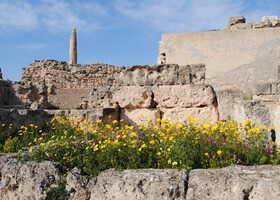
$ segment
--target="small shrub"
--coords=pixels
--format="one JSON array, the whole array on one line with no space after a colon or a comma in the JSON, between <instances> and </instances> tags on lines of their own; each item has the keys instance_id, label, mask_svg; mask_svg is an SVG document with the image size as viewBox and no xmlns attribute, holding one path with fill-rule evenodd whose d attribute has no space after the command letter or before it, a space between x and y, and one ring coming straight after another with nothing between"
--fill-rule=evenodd
<instances>
[{"instance_id":1,"label":"small shrub","mask_svg":"<svg viewBox=\"0 0 280 200\"><path fill-rule=\"evenodd\" d=\"M250 94L246 94L243 98L243 100L253 100L253 93L248 93Z\"/></svg>"},{"instance_id":2,"label":"small shrub","mask_svg":"<svg viewBox=\"0 0 280 200\"><path fill-rule=\"evenodd\" d=\"M49 187L46 191L46 200L63 200L68 199L68 194L66 190L66 181L64 180L60 181L58 181L58 186L56 187Z\"/></svg>"},{"instance_id":3,"label":"small shrub","mask_svg":"<svg viewBox=\"0 0 280 200\"><path fill-rule=\"evenodd\" d=\"M22 146L21 141L19 137L15 137L13 138L9 138L9 139L5 141L5 146L4 144L3 151L6 153L17 152L18 150L22 148Z\"/></svg>"}]
</instances>

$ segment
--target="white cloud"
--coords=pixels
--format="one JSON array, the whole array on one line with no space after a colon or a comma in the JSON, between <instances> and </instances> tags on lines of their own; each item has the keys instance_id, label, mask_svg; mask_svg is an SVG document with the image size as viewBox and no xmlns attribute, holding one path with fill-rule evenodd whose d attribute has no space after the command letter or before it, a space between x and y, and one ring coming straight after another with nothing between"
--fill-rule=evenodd
<instances>
[{"instance_id":1,"label":"white cloud","mask_svg":"<svg viewBox=\"0 0 280 200\"><path fill-rule=\"evenodd\" d=\"M84 1L72 0L0 0L0 32L7 31L22 31L40 29L46 29L55 32L69 32L73 27L77 27L79 31L90 32L105 29L113 29L133 26L148 30L164 32L172 32L195 31L205 30L215 28L223 29L226 25L228 17L242 15L248 18L248 21L256 20L260 20L262 15L278 15L279 0L272 0L268 2L264 0L247 1L245 0L153 0L110 0L106 1L102 0L82 0Z\"/></svg>"},{"instance_id":2,"label":"white cloud","mask_svg":"<svg viewBox=\"0 0 280 200\"><path fill-rule=\"evenodd\" d=\"M124 15L133 19L144 23L161 31L165 31L169 32L176 31L192 31L197 29L206 28L223 28L227 20L230 15L237 15L241 13L244 8L244 2L240 0L175 0L144 0L140 1L136 0L135 1L127 0L117 0L114 5L116 10L117 10Z\"/></svg>"},{"instance_id":3,"label":"white cloud","mask_svg":"<svg viewBox=\"0 0 280 200\"><path fill-rule=\"evenodd\" d=\"M68 31L76 27L80 30L87 31L92 31L103 28L98 21L98 17L102 17L104 18L108 15L107 8L98 3L94 3L83 1L51 0L45 0L33 1L33 2L25 0L20 1L12 0L5 0L0 3L0 32L7 31L13 31L17 30L21 31L32 30L39 28L46 28L51 31L55 32Z\"/></svg>"},{"instance_id":4,"label":"white cloud","mask_svg":"<svg viewBox=\"0 0 280 200\"><path fill-rule=\"evenodd\" d=\"M11 0L7 1L5 0L1 2L0 3L0 31L9 31L9 29L18 30L30 30L35 29L38 25L38 17L32 6L28 3L23 1L15 1Z\"/></svg>"}]
</instances>

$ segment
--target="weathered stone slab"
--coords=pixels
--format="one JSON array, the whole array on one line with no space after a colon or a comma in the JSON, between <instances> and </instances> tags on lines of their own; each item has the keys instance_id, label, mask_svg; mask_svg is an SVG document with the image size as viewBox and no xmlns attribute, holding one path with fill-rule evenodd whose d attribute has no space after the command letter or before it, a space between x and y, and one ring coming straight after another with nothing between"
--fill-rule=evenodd
<instances>
[{"instance_id":1,"label":"weathered stone slab","mask_svg":"<svg viewBox=\"0 0 280 200\"><path fill-rule=\"evenodd\" d=\"M178 65L170 64L167 64L163 65L154 65L150 66L146 65L138 66L126 67L125 70L119 73L117 79L116 84L119 86L129 86L138 85L142 86L147 85L173 85L177 84L178 80L178 70L179 66Z\"/></svg>"},{"instance_id":2,"label":"weathered stone slab","mask_svg":"<svg viewBox=\"0 0 280 200\"><path fill-rule=\"evenodd\" d=\"M245 23L247 24L243 23L238 23L229 27L229 30L238 30L247 29L251 29L252 27L251 23Z\"/></svg>"},{"instance_id":3,"label":"weathered stone slab","mask_svg":"<svg viewBox=\"0 0 280 200\"><path fill-rule=\"evenodd\" d=\"M271 121L270 114L269 110L261 100L247 100L249 101L240 102L236 102L234 105L234 111L233 115L231 119L235 120L238 122L244 122L248 117L250 120L250 121L258 125L264 125L268 127L271 125Z\"/></svg>"},{"instance_id":4,"label":"weathered stone slab","mask_svg":"<svg viewBox=\"0 0 280 200\"><path fill-rule=\"evenodd\" d=\"M53 163L48 161L44 161L39 163L32 161L25 163L18 163L16 159L11 159L5 160L5 157L1 157L0 169L1 175L1 195L4 195L3 199L6 200L12 199L15 200L27 200L25 199L34 200L38 200L45 199L44 193L46 190L46 188L56 181L60 180L62 175L59 169L59 163Z\"/></svg>"},{"instance_id":5,"label":"weathered stone slab","mask_svg":"<svg viewBox=\"0 0 280 200\"><path fill-rule=\"evenodd\" d=\"M111 123L112 120L117 120L118 118L118 113L116 109L114 108L94 108L96 109L78 110L43 110L51 116L63 116L68 117L76 121L84 121L91 122L91 121L95 122L98 120L102 119L104 123ZM110 115L110 119L109 117Z\"/></svg>"},{"instance_id":6,"label":"weathered stone slab","mask_svg":"<svg viewBox=\"0 0 280 200\"><path fill-rule=\"evenodd\" d=\"M246 21L246 19L242 16L230 16L227 23L226 28L227 29L228 29L232 26L239 23L245 23Z\"/></svg>"},{"instance_id":7,"label":"weathered stone slab","mask_svg":"<svg viewBox=\"0 0 280 200\"><path fill-rule=\"evenodd\" d=\"M229 199L233 200L244 199L254 199L258 200L269 199L279 199L280 193L280 175L280 166L265 165L263 166L253 166L249 167L241 166L235 165L237 166L232 166L221 169L200 169L192 170L189 175L187 195L186 200L220 200Z\"/></svg>"},{"instance_id":8,"label":"weathered stone slab","mask_svg":"<svg viewBox=\"0 0 280 200\"><path fill-rule=\"evenodd\" d=\"M278 22L278 17L276 16L263 16L262 18L262 22L266 23L269 22L270 22L272 26L275 26Z\"/></svg>"},{"instance_id":9,"label":"weathered stone slab","mask_svg":"<svg viewBox=\"0 0 280 200\"><path fill-rule=\"evenodd\" d=\"M252 28L257 28L255 29L259 28L263 28L264 27L264 23L259 21L254 21L250 24L252 24Z\"/></svg>"},{"instance_id":10,"label":"weathered stone slab","mask_svg":"<svg viewBox=\"0 0 280 200\"><path fill-rule=\"evenodd\" d=\"M71 108L74 105L82 102L83 98L88 97L88 94L89 96L91 90L89 89L82 89L84 88L76 89L69 89L65 88L63 89L54 89L54 93L48 95L48 108L56 108L60 107L63 109Z\"/></svg>"},{"instance_id":11,"label":"weathered stone slab","mask_svg":"<svg viewBox=\"0 0 280 200\"><path fill-rule=\"evenodd\" d=\"M271 83L263 83L259 84L256 84L254 88L254 94L257 95L267 95L271 94Z\"/></svg>"},{"instance_id":12,"label":"weathered stone slab","mask_svg":"<svg viewBox=\"0 0 280 200\"><path fill-rule=\"evenodd\" d=\"M205 78L206 69L205 64L199 63L201 64L194 64L190 65L191 75L191 83L194 84L204 84Z\"/></svg>"},{"instance_id":13,"label":"weathered stone slab","mask_svg":"<svg viewBox=\"0 0 280 200\"><path fill-rule=\"evenodd\" d=\"M158 199L185 199L185 188L187 181L187 170L160 170L152 169L130 170L118 171L110 169L100 173L96 180L89 182L93 185L89 188L91 195L90 200L105 199L118 199L135 200Z\"/></svg>"},{"instance_id":14,"label":"weathered stone slab","mask_svg":"<svg viewBox=\"0 0 280 200\"><path fill-rule=\"evenodd\" d=\"M156 119L161 117L158 109L154 108L151 109L121 109L120 118L123 119L123 124L127 125L131 125L135 126L139 123L146 125L147 124L151 121L154 123L152 124L156 124Z\"/></svg>"},{"instance_id":15,"label":"weathered stone slab","mask_svg":"<svg viewBox=\"0 0 280 200\"><path fill-rule=\"evenodd\" d=\"M119 106L122 108L150 108L152 105L153 101L152 96L152 92L151 87L131 86L124 86L118 88L113 91L112 92L110 101L114 103L118 102Z\"/></svg>"},{"instance_id":16,"label":"weathered stone slab","mask_svg":"<svg viewBox=\"0 0 280 200\"><path fill-rule=\"evenodd\" d=\"M8 124L6 125L12 124L12 130L20 129L21 126L29 126L30 124L34 124L38 126L40 128L44 127L45 123L45 120L49 118L51 116L47 113L43 111L45 110L39 110L21 109L0 109L0 124Z\"/></svg>"},{"instance_id":17,"label":"weathered stone slab","mask_svg":"<svg viewBox=\"0 0 280 200\"><path fill-rule=\"evenodd\" d=\"M173 108L178 107L185 108L196 107L211 106L216 104L216 98L215 93L212 88L211 86L202 84L189 84L191 85L165 86L156 86L152 88L152 89L154 96L154 101L157 102L159 108Z\"/></svg>"},{"instance_id":18,"label":"weathered stone slab","mask_svg":"<svg viewBox=\"0 0 280 200\"><path fill-rule=\"evenodd\" d=\"M187 121L187 119L190 115L193 119L194 118L200 122L198 123L203 123L203 121L210 121L214 122L218 121L218 113L217 108L216 108L213 106L208 106L210 107L194 108L196 107L188 108L161 108L160 110L162 113L162 119L165 120L169 120L173 123L182 123L185 121Z\"/></svg>"},{"instance_id":19,"label":"weathered stone slab","mask_svg":"<svg viewBox=\"0 0 280 200\"><path fill-rule=\"evenodd\" d=\"M243 101L243 92L238 89L224 89L226 90L221 90L217 92L218 105L219 119L220 120L227 120L230 118L231 120L234 116L234 105L237 104L238 104Z\"/></svg>"}]
</instances>

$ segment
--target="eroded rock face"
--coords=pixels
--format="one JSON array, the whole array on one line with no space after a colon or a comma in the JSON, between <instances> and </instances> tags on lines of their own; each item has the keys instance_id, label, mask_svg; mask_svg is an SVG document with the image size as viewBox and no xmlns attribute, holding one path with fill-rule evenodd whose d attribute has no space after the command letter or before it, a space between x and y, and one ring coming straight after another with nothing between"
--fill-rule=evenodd
<instances>
[{"instance_id":1,"label":"eroded rock face","mask_svg":"<svg viewBox=\"0 0 280 200\"><path fill-rule=\"evenodd\" d=\"M219 169L206 169L184 170L164 169L166 170L154 169L120 170L109 169L99 173L96 177L85 175L79 170L75 168L66 175L61 173L61 165L58 163L52 163L47 161L39 162L29 161L24 163L16 161L16 154L2 154L0 158L0 164L2 199L8 200L23 200L28 199L32 200L45 199L46 188L54 185L64 176L67 182L66 189L69 195L74 199L94 200L113 199L119 200L128 199L144 200L149 199L162 199L209 200L230 199L234 200L247 199L254 199L258 200L269 199L276 200L280 195L280 166L276 165L250 166L243 166L237 165Z\"/></svg>"},{"instance_id":2,"label":"eroded rock face","mask_svg":"<svg viewBox=\"0 0 280 200\"><path fill-rule=\"evenodd\" d=\"M28 199L33 200L38 200L46 198L44 192L45 192L46 188L55 182L61 179L60 164L58 163L52 163L48 161L44 161L39 163L31 161L24 163L18 163L15 158L9 158L2 156L0 160L0 171L2 176L1 179L1 189L4 194L3 199L6 200L24 200Z\"/></svg>"},{"instance_id":3,"label":"eroded rock face","mask_svg":"<svg viewBox=\"0 0 280 200\"><path fill-rule=\"evenodd\" d=\"M121 171L111 170L107 170L99 174L96 180L91 180L89 184L90 185L89 190L91 194L91 200L102 199L125 199L129 200L160 199L185 199L187 179L186 170L167 170L145 169L138 170L127 170Z\"/></svg>"},{"instance_id":4,"label":"eroded rock face","mask_svg":"<svg viewBox=\"0 0 280 200\"><path fill-rule=\"evenodd\" d=\"M186 200L203 200L207 199L211 200L228 199L254 199L258 200L267 199L279 199L280 193L280 175L280 166L264 165L266 166L253 166L249 167L241 166L232 166L221 169L200 169L192 170L189 175L188 187L187 196Z\"/></svg>"}]
</instances>

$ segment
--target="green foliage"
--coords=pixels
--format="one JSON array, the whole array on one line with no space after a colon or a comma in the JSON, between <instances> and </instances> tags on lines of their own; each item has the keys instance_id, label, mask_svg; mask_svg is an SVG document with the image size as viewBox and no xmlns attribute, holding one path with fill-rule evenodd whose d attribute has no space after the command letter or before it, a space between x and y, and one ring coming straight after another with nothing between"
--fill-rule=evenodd
<instances>
[{"instance_id":1,"label":"green foliage","mask_svg":"<svg viewBox=\"0 0 280 200\"><path fill-rule=\"evenodd\" d=\"M58 181L58 186L56 187L49 187L46 191L46 200L61 200L68 199L68 194L66 190L66 181L64 180L60 181Z\"/></svg>"},{"instance_id":2,"label":"green foliage","mask_svg":"<svg viewBox=\"0 0 280 200\"><path fill-rule=\"evenodd\" d=\"M35 153L29 156L35 160L49 160L55 162L60 162L68 171L75 167L88 174L96 175L100 171L110 168L121 169L154 168L163 169L172 168L176 169L217 168L228 166L234 164L250 165L267 164L279 164L279 155L280 151L274 143L268 140L270 130L264 126L261 127L251 123L248 118L243 124L230 120L223 122L219 121L216 123L209 122L199 125L195 119L189 117L189 120L181 124L175 124L158 119L155 124L151 123L144 125L139 124L137 127L122 125L122 121L119 122L114 120L111 125L105 124L100 120L95 123L91 122L81 121L76 122L68 118L62 117L56 117L47 122L47 127L44 131L39 129L36 125L23 126L15 133L11 134L11 125L1 130L0 141L5 152L16 152L23 147L30 147L29 151ZM36 146L39 148L32 148Z\"/></svg>"},{"instance_id":3,"label":"green foliage","mask_svg":"<svg viewBox=\"0 0 280 200\"><path fill-rule=\"evenodd\" d=\"M0 129L0 152L3 151L3 147L5 143L5 142L11 135L11 130L12 124L9 125L1 124Z\"/></svg>"},{"instance_id":4,"label":"green foliage","mask_svg":"<svg viewBox=\"0 0 280 200\"><path fill-rule=\"evenodd\" d=\"M16 137L8 139L5 141L5 144L3 148L3 151L6 153L17 152L22 146L21 139L20 141L19 137Z\"/></svg>"},{"instance_id":5,"label":"green foliage","mask_svg":"<svg viewBox=\"0 0 280 200\"><path fill-rule=\"evenodd\" d=\"M231 120L214 124L210 122L199 126L194 119L190 118L190 122L186 122L182 124L171 124L167 121L157 120L161 125L156 126L151 123L145 126L140 124L139 127L127 126L117 127L118 122L114 120L112 125L104 124L99 121L97 123L87 122L78 122L78 124L67 118L61 118L57 117L48 123L49 127L47 133L39 142L39 148L35 150L35 155L36 159L44 159L52 161L57 161L64 165L69 170L76 167L89 174L95 175L100 171L110 168L121 169L154 168L162 169L171 168L181 169L210 168L218 168L228 166L234 164L251 165L264 164L275 164L279 163L279 152L274 143L268 141L269 131L265 126L261 127L251 123L247 119L244 124L237 123Z\"/></svg>"},{"instance_id":6,"label":"green foliage","mask_svg":"<svg viewBox=\"0 0 280 200\"><path fill-rule=\"evenodd\" d=\"M253 100L253 93L248 93L250 94L246 94L243 98L243 100Z\"/></svg>"}]
</instances>

